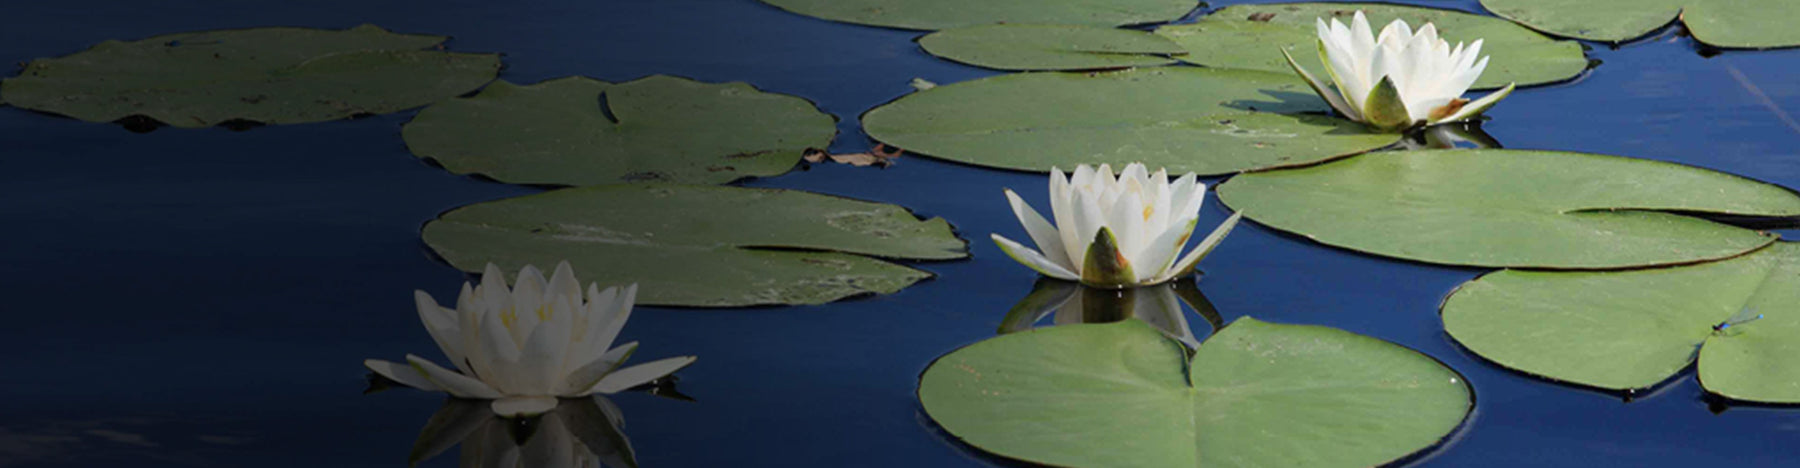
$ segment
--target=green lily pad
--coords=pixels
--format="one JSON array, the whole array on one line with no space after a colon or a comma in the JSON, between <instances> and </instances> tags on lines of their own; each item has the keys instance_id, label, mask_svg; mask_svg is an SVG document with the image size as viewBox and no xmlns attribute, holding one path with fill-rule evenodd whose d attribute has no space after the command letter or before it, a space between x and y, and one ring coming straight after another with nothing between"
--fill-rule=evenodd
<instances>
[{"instance_id":1,"label":"green lily pad","mask_svg":"<svg viewBox=\"0 0 1800 468\"><path fill-rule=\"evenodd\" d=\"M421 106L477 89L495 77L501 64L498 55L454 53L438 50L445 36L394 34L370 24L344 30L326 30L282 27L181 33L128 42L108 41L70 56L32 61L18 76L0 83L5 102L18 107L65 115L89 122L110 122L138 115L177 127L206 127L230 121L282 124L328 121L364 114L383 114Z\"/></svg>"},{"instance_id":2,"label":"green lily pad","mask_svg":"<svg viewBox=\"0 0 1800 468\"><path fill-rule=\"evenodd\" d=\"M561 78L523 87L499 80L474 97L449 100L425 109L403 128L403 137L414 154L436 161L457 174L481 174L504 182L525 184L594 185L634 181L649 181L706 184L725 183L745 177L781 175L795 166L807 148L825 148L835 135L835 120L802 98L759 91L745 83L711 84L658 75L616 85L583 77Z\"/></svg>"},{"instance_id":3,"label":"green lily pad","mask_svg":"<svg viewBox=\"0 0 1800 468\"><path fill-rule=\"evenodd\" d=\"M1189 363L1185 348L1140 321L1050 327L996 337L952 352L936 360L921 376L919 396L928 415L952 434L981 449L1010 458L1068 467L1281 466L1372 466L1390 462L1435 445L1459 426L1472 407L1472 391L1460 376L1428 356L1380 340L1325 327L1271 324L1243 317L1202 343Z\"/></svg>"},{"instance_id":4,"label":"green lily pad","mask_svg":"<svg viewBox=\"0 0 1800 468\"><path fill-rule=\"evenodd\" d=\"M1466 283L1446 300L1442 314L1447 332L1461 344L1485 358L1512 369L1585 386L1617 390L1642 389L1661 383L1698 360L1700 381L1707 391L1738 400L1772 403L1800 403L1800 317L1800 245L1784 242L1740 258L1681 267L1613 272L1542 272L1506 270ZM1717 330L1713 327L1746 309L1764 317Z\"/></svg>"},{"instance_id":5,"label":"green lily pad","mask_svg":"<svg viewBox=\"0 0 1800 468\"><path fill-rule=\"evenodd\" d=\"M952 0L763 0L764 2L790 12L834 21L915 30L935 30L980 25L1007 23L1112 26L1165 22L1179 19L1200 5L1196 0L990 0L974 1Z\"/></svg>"},{"instance_id":6,"label":"green lily pad","mask_svg":"<svg viewBox=\"0 0 1800 468\"><path fill-rule=\"evenodd\" d=\"M1186 67L1158 67L1099 73L1054 72L1013 74L933 87L869 111L861 118L866 132L876 140L923 155L987 167L1039 171L1085 164L1142 162L1151 167L1164 167L1175 173L1217 174L1316 162L1395 144L1399 135L1372 133L1359 123L1320 115L1289 115L1270 113L1323 112L1329 109L1297 76L1256 71Z\"/></svg>"},{"instance_id":7,"label":"green lily pad","mask_svg":"<svg viewBox=\"0 0 1800 468\"><path fill-rule=\"evenodd\" d=\"M1668 212L1708 213L1753 216L1800 216L1800 196L1780 187L1704 169L1656 161L1580 153L1483 149L1377 152L1311 167L1240 175L1219 186L1220 200L1254 221L1326 244L1373 254L1432 263L1473 266L1602 269L1691 263L1735 256L1762 247L1775 240L1768 234Z\"/></svg>"},{"instance_id":8,"label":"green lily pad","mask_svg":"<svg viewBox=\"0 0 1800 468\"><path fill-rule=\"evenodd\" d=\"M1800 17L1800 3L1784 0L1587 0L1576 2L1560 0L1481 0L1482 5L1495 14L1547 33L1589 40L1618 43L1643 36L1674 21L1681 20L1698 41L1719 47L1755 49L1800 46L1800 28L1793 28L1793 20Z\"/></svg>"},{"instance_id":9,"label":"green lily pad","mask_svg":"<svg viewBox=\"0 0 1800 468\"><path fill-rule=\"evenodd\" d=\"M424 225L423 240L454 267L475 273L491 262L510 272L528 264L551 265L566 259L586 280L605 285L638 283L638 304L719 307L783 304L818 304L856 295L892 293L931 276L925 272L871 258L942 260L967 257L966 245L943 219L920 220L899 206L786 190L659 184L624 184L563 189L455 209Z\"/></svg>"},{"instance_id":10,"label":"green lily pad","mask_svg":"<svg viewBox=\"0 0 1800 468\"><path fill-rule=\"evenodd\" d=\"M943 30L922 37L917 41L925 51L941 58L976 66L1005 70L1077 70L1155 66L1177 63L1170 55L1187 53L1180 45L1157 35L1133 30L1067 25L998 24Z\"/></svg>"},{"instance_id":11,"label":"green lily pad","mask_svg":"<svg viewBox=\"0 0 1800 468\"><path fill-rule=\"evenodd\" d=\"M1376 31L1395 19L1403 19L1416 28L1427 22L1435 24L1443 38L1452 43L1484 40L1482 55L1490 57L1489 66L1474 85L1474 89L1498 88L1514 82L1521 86L1554 82L1572 78L1585 71L1589 63L1579 43L1553 39L1508 21L1449 10L1373 3L1298 3L1284 4L1238 5L1219 10L1192 24L1162 26L1155 33L1180 43L1190 53L1177 57L1183 61L1207 66L1261 70L1282 73L1293 73L1279 49L1287 49L1302 66L1323 76L1325 65L1320 61L1315 24L1317 19L1338 17L1347 24L1356 10L1363 10Z\"/></svg>"}]
</instances>

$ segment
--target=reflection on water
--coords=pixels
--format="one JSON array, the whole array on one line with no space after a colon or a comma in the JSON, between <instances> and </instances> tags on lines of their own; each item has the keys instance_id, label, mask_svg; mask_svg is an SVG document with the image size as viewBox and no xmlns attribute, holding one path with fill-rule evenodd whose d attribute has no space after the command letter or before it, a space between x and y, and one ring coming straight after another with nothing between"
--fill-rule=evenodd
<instances>
[{"instance_id":1,"label":"reflection on water","mask_svg":"<svg viewBox=\"0 0 1800 468\"><path fill-rule=\"evenodd\" d=\"M1115 290L1084 287L1078 283L1041 278L1030 293L1012 308L997 331L1003 334L1031 329L1039 322L1053 314L1052 323L1058 325L1078 323L1106 323L1135 318L1153 325L1192 348L1198 346L1199 341L1187 321L1182 304L1194 309L1210 327L1207 334L1224 326L1223 318L1199 290L1191 278L1148 287Z\"/></svg>"},{"instance_id":2,"label":"reflection on water","mask_svg":"<svg viewBox=\"0 0 1800 468\"><path fill-rule=\"evenodd\" d=\"M597 395L585 398L562 399L551 411L529 418L504 418L493 411L488 401L451 398L434 414L421 432L409 455L409 463L415 465L439 455L457 445L461 445L460 466L474 468L636 467L636 461L628 440L622 431L624 423L620 410L608 399Z\"/></svg>"},{"instance_id":3,"label":"reflection on water","mask_svg":"<svg viewBox=\"0 0 1800 468\"><path fill-rule=\"evenodd\" d=\"M1409 150L1466 148L1473 149L1498 149L1503 148L1502 144L1483 130L1478 120L1430 126L1409 134L1399 143L1403 148Z\"/></svg>"},{"instance_id":4,"label":"reflection on water","mask_svg":"<svg viewBox=\"0 0 1800 468\"><path fill-rule=\"evenodd\" d=\"M27 424L0 426L0 468L47 466L127 466L149 464L153 462L185 466L202 466L225 451L256 442L255 438L217 427L217 421L188 418L179 419L145 416L49 421Z\"/></svg>"}]
</instances>

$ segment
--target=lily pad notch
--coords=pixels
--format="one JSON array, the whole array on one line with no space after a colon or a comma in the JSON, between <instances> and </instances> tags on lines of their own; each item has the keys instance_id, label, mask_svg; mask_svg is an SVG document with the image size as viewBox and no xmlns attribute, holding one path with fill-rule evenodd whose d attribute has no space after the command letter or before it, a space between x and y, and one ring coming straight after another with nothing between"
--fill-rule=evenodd
<instances>
[{"instance_id":1,"label":"lily pad notch","mask_svg":"<svg viewBox=\"0 0 1800 468\"><path fill-rule=\"evenodd\" d=\"M218 125L291 124L329 121L370 114L383 114L414 108L472 91L494 79L501 65L498 54L453 53L441 50L445 36L397 34L369 24L343 30L280 27L179 33L132 41L107 41L69 56L34 60L19 75L0 82L0 98L13 106L67 116L89 122L121 122L139 128L154 128L155 122L185 129Z\"/></svg>"},{"instance_id":2,"label":"lily pad notch","mask_svg":"<svg viewBox=\"0 0 1800 468\"><path fill-rule=\"evenodd\" d=\"M1433 358L1395 344L1327 327L1265 323L1246 317L1233 322L1203 342L1190 358L1182 345L1141 321L1056 326L1004 335L961 348L935 360L920 377L919 397L927 415L952 435L983 451L1028 462L1071 467L1267 466L1374 466L1408 459L1442 444L1464 425L1474 406L1474 393L1465 378Z\"/></svg>"},{"instance_id":3,"label":"lily pad notch","mask_svg":"<svg viewBox=\"0 0 1800 468\"><path fill-rule=\"evenodd\" d=\"M855 296L893 293L934 275L890 260L931 261L967 258L967 245L941 217L923 221L902 207L792 190L669 184L618 184L565 189L461 207L425 224L421 237L442 259L459 269L475 273L491 262L507 272L528 264L549 264L567 259L588 280L604 285L639 284L639 304L696 307L820 304Z\"/></svg>"},{"instance_id":4,"label":"lily pad notch","mask_svg":"<svg viewBox=\"0 0 1800 468\"><path fill-rule=\"evenodd\" d=\"M1567 270L1605 270L1689 264L1735 257L1776 242L1774 235L1688 215L1707 214L1776 217L1800 215L1800 196L1785 188L1737 176L1666 162L1582 153L1489 149L1374 152L1307 167L1242 174L1220 185L1218 195L1225 204L1261 224L1328 245L1388 257L1446 265Z\"/></svg>"},{"instance_id":5,"label":"lily pad notch","mask_svg":"<svg viewBox=\"0 0 1800 468\"><path fill-rule=\"evenodd\" d=\"M1441 313L1446 332L1466 349L1499 366L1547 379L1602 390L1630 392L1659 386L1694 365L1704 391L1732 400L1768 404L1800 405L1800 243L1782 242L1744 256L1716 262L1666 268L1607 272L1554 272L1506 270L1488 274L1459 286L1444 302Z\"/></svg>"},{"instance_id":6,"label":"lily pad notch","mask_svg":"<svg viewBox=\"0 0 1800 468\"><path fill-rule=\"evenodd\" d=\"M1348 23L1353 12L1364 11L1376 32L1395 19L1403 19L1416 28L1430 22L1450 44L1483 41L1482 55L1492 57L1488 67L1471 89L1497 89L1515 82L1519 87L1567 81L1585 72L1591 64L1579 42L1554 39L1503 19L1451 10L1377 3L1278 3L1229 6L1207 15L1192 24L1164 25L1154 32L1180 44L1189 52L1175 58L1203 66L1248 69L1282 73L1293 73L1280 52L1285 49L1307 70L1326 70L1321 61L1315 22L1337 18Z\"/></svg>"},{"instance_id":7,"label":"lily pad notch","mask_svg":"<svg viewBox=\"0 0 1800 468\"><path fill-rule=\"evenodd\" d=\"M1399 135L1374 133L1360 123L1316 114L1330 109L1302 80L1290 73L1191 67L1151 67L1101 72L1038 72L1003 75L935 87L909 94L862 114L863 129L872 139L922 155L990 168L1046 172L1053 167L1072 168L1081 164L1110 164L1121 167L1133 162L1179 174L1218 175L1250 170L1299 165L1357 154L1397 143Z\"/></svg>"},{"instance_id":8,"label":"lily pad notch","mask_svg":"<svg viewBox=\"0 0 1800 468\"><path fill-rule=\"evenodd\" d=\"M413 153L458 174L478 174L507 183L581 186L633 182L667 182L697 184L721 184L745 178L780 175L794 168L808 148L826 148L836 134L836 119L801 97L759 91L745 82L705 83L661 74L622 83L610 83L576 75L523 86L501 80L472 97L451 99L425 109L403 127L402 136Z\"/></svg>"},{"instance_id":9,"label":"lily pad notch","mask_svg":"<svg viewBox=\"0 0 1800 468\"><path fill-rule=\"evenodd\" d=\"M1497 15L1549 34L1617 44L1643 37L1674 22L1682 23L1697 41L1715 47L1741 49L1768 49L1800 46L1800 28L1793 28L1792 21L1800 16L1800 3L1784 0L1586 0L1575 2L1556 0L1481 0L1482 6Z\"/></svg>"}]
</instances>

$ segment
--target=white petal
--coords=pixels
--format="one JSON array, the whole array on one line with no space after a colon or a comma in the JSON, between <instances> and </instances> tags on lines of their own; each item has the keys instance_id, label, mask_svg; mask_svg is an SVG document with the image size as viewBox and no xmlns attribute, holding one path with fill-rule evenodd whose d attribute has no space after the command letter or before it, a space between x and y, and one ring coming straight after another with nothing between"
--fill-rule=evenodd
<instances>
[{"instance_id":1,"label":"white petal","mask_svg":"<svg viewBox=\"0 0 1800 468\"><path fill-rule=\"evenodd\" d=\"M469 374L475 374L465 363L460 317L455 312L443 308L426 292L415 289L415 301L417 310L428 333L453 365L463 372Z\"/></svg>"},{"instance_id":2,"label":"white petal","mask_svg":"<svg viewBox=\"0 0 1800 468\"><path fill-rule=\"evenodd\" d=\"M1058 230L1058 235L1062 242L1067 258L1062 262L1067 262L1071 265L1079 265L1082 260L1078 257L1081 247L1085 245L1073 228L1075 207L1073 201L1074 189L1060 170L1053 168L1050 178L1050 201L1052 212L1052 217Z\"/></svg>"},{"instance_id":3,"label":"white petal","mask_svg":"<svg viewBox=\"0 0 1800 468\"><path fill-rule=\"evenodd\" d=\"M492 411L500 416L509 418L529 416L533 416L547 412L555 408L558 403L558 399L554 397L542 396L519 396L517 397L507 397L494 400L491 405Z\"/></svg>"},{"instance_id":4,"label":"white petal","mask_svg":"<svg viewBox=\"0 0 1800 468\"><path fill-rule=\"evenodd\" d=\"M1142 261L1135 271L1141 281L1148 280L1153 281L1168 275L1182 249L1190 239L1197 220L1190 216L1179 220L1150 242L1142 256Z\"/></svg>"},{"instance_id":5,"label":"white petal","mask_svg":"<svg viewBox=\"0 0 1800 468\"><path fill-rule=\"evenodd\" d=\"M602 353L610 347L622 331L633 311L633 307L638 290L636 283L620 287L616 287L619 291L613 302L608 305L604 316L608 318L601 327L597 328L592 343L597 349L595 355Z\"/></svg>"},{"instance_id":6,"label":"white petal","mask_svg":"<svg viewBox=\"0 0 1800 468\"><path fill-rule=\"evenodd\" d=\"M570 330L565 326L557 326L555 321L547 321L544 325L536 328L526 341L518 363L519 368L514 374L519 379L515 393L534 395L545 395L554 393L554 386L560 382L563 375L563 359L570 341ZM559 300L567 301L566 296Z\"/></svg>"},{"instance_id":7,"label":"white petal","mask_svg":"<svg viewBox=\"0 0 1800 468\"><path fill-rule=\"evenodd\" d=\"M427 376L409 365L374 359L364 360L365 367L386 378L415 389L427 391L444 391L444 389L431 382Z\"/></svg>"},{"instance_id":8,"label":"white petal","mask_svg":"<svg viewBox=\"0 0 1800 468\"><path fill-rule=\"evenodd\" d=\"M562 296L568 296L578 303L581 298L581 288L568 261L560 261L556 267L549 281L546 292L546 299Z\"/></svg>"},{"instance_id":9,"label":"white petal","mask_svg":"<svg viewBox=\"0 0 1800 468\"><path fill-rule=\"evenodd\" d=\"M1071 257L1078 256L1085 258L1087 248L1101 228L1105 226L1105 213L1100 207L1097 198L1086 192L1076 191L1073 201L1073 225L1063 227L1064 231L1072 228L1077 235L1080 247L1070 251ZM1083 264L1083 259L1073 262L1078 265Z\"/></svg>"},{"instance_id":10,"label":"white petal","mask_svg":"<svg viewBox=\"0 0 1800 468\"><path fill-rule=\"evenodd\" d=\"M1050 260L1038 252L997 234L990 234L991 238L1009 257L1043 275L1054 278L1072 281L1079 281L1079 268L1071 269L1063 266L1058 262Z\"/></svg>"},{"instance_id":11,"label":"white petal","mask_svg":"<svg viewBox=\"0 0 1800 468\"><path fill-rule=\"evenodd\" d=\"M1148 267L1139 263L1139 256L1147 244L1146 237L1156 235L1145 230L1144 205L1141 198L1136 195L1121 196L1116 203L1109 208L1107 225L1113 229L1118 245L1118 249L1134 272Z\"/></svg>"},{"instance_id":12,"label":"white petal","mask_svg":"<svg viewBox=\"0 0 1800 468\"><path fill-rule=\"evenodd\" d=\"M697 359L692 356L684 356L664 359L620 369L606 375L591 389L591 393L611 394L644 384L673 373L693 363Z\"/></svg>"},{"instance_id":13,"label":"white petal","mask_svg":"<svg viewBox=\"0 0 1800 468\"><path fill-rule=\"evenodd\" d=\"M1460 111L1452 115L1448 116L1439 122L1452 122L1472 119L1493 106L1500 100L1508 96L1515 89L1515 84L1509 83L1507 87L1492 93L1482 98L1466 104Z\"/></svg>"},{"instance_id":14,"label":"white petal","mask_svg":"<svg viewBox=\"0 0 1800 468\"><path fill-rule=\"evenodd\" d=\"M1156 279L1157 283L1164 282L1188 271L1211 252L1239 222L1244 213L1238 212L1229 218L1199 243L1194 250L1190 252L1160 277Z\"/></svg>"},{"instance_id":15,"label":"white petal","mask_svg":"<svg viewBox=\"0 0 1800 468\"><path fill-rule=\"evenodd\" d=\"M589 361L581 363L564 380L561 388L556 389L556 395L564 397L577 397L586 396L596 383L604 376L614 371L633 354L638 347L638 342L630 342L606 352Z\"/></svg>"},{"instance_id":16,"label":"white petal","mask_svg":"<svg viewBox=\"0 0 1800 468\"><path fill-rule=\"evenodd\" d=\"M510 290L505 281L505 274L495 265L489 262L482 276L480 285L477 289L477 294L486 305L486 310L496 311L505 310L512 305Z\"/></svg>"},{"instance_id":17,"label":"white petal","mask_svg":"<svg viewBox=\"0 0 1800 468\"><path fill-rule=\"evenodd\" d=\"M479 341L478 346L486 356L486 363L474 362L474 366L481 375L483 381L503 393L518 394L518 364L521 353L518 345L514 340L511 333L501 322L501 314L489 312L482 319L479 329Z\"/></svg>"},{"instance_id":18,"label":"white petal","mask_svg":"<svg viewBox=\"0 0 1800 468\"><path fill-rule=\"evenodd\" d=\"M411 366L438 387L454 396L462 398L476 398L489 399L501 397L501 393L494 388L479 380L451 371L415 355L407 355L407 361Z\"/></svg>"},{"instance_id":19,"label":"white petal","mask_svg":"<svg viewBox=\"0 0 1800 468\"><path fill-rule=\"evenodd\" d=\"M1023 226L1034 243L1042 251L1044 256L1067 269L1074 269L1073 262L1065 249L1063 240L1060 233L1055 226L1051 225L1042 215L1025 202L1015 192L1005 188L1004 192L1015 215Z\"/></svg>"}]
</instances>

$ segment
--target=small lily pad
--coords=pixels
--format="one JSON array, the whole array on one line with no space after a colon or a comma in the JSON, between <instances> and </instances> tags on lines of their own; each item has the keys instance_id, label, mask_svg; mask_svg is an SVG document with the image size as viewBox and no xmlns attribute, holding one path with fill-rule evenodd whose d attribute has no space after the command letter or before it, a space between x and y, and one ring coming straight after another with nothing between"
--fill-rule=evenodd
<instances>
[{"instance_id":1,"label":"small lily pad","mask_svg":"<svg viewBox=\"0 0 1800 468\"><path fill-rule=\"evenodd\" d=\"M1800 28L1793 27L1794 18L1800 18L1800 3L1787 0L1587 0L1576 2L1560 0L1481 0L1482 5L1495 14L1547 33L1582 39L1617 43L1641 37L1674 21L1683 21L1697 41L1719 47L1755 49L1800 46Z\"/></svg>"},{"instance_id":2,"label":"small lily pad","mask_svg":"<svg viewBox=\"0 0 1800 468\"><path fill-rule=\"evenodd\" d=\"M640 304L711 307L783 304L817 304L857 295L895 292L932 275L870 257L938 261L967 257L966 245L943 219L920 220L902 207L789 190L661 184L621 184L565 189L457 208L424 225L423 240L456 268L475 273L491 262L508 272L529 264L552 265L565 259L588 280L604 285L638 283Z\"/></svg>"},{"instance_id":3,"label":"small lily pad","mask_svg":"<svg viewBox=\"0 0 1800 468\"><path fill-rule=\"evenodd\" d=\"M1113 26L1166 22L1178 19L1199 6L1196 0L1002 0L967 1L963 0L762 0L769 4L794 13L835 21L914 30L935 30L969 26L1005 23Z\"/></svg>"},{"instance_id":4,"label":"small lily pad","mask_svg":"<svg viewBox=\"0 0 1800 468\"><path fill-rule=\"evenodd\" d=\"M1230 6L1208 15L1193 24L1162 26L1155 33L1180 43L1189 53L1178 58L1183 61L1213 67L1224 67L1293 73L1280 51L1286 48L1300 64L1310 70L1326 70L1319 58L1315 20L1338 18L1347 23L1356 10L1364 11L1372 26L1379 29L1395 19L1403 19L1416 28L1428 22L1435 24L1442 37L1451 43L1484 40L1483 55L1491 57L1488 67L1472 88L1479 89L1499 88L1515 82L1520 86L1555 82L1575 77L1584 71L1589 64L1580 45L1572 41L1556 40L1510 22L1495 18L1441 9L1372 3L1297 3Z\"/></svg>"},{"instance_id":5,"label":"small lily pad","mask_svg":"<svg viewBox=\"0 0 1800 468\"><path fill-rule=\"evenodd\" d=\"M707 184L728 182L745 177L781 175L794 167L807 148L826 148L835 133L835 121L802 98L759 91L745 83L710 84L661 75L618 84L581 77L561 78L523 87L499 80L475 96L450 100L427 108L403 128L403 137L415 155L436 161L458 174L481 174L504 182L525 184L590 185L643 181Z\"/></svg>"},{"instance_id":6,"label":"small lily pad","mask_svg":"<svg viewBox=\"0 0 1800 468\"><path fill-rule=\"evenodd\" d=\"M939 358L922 374L919 396L927 414L953 435L978 448L1007 457L1051 465L1075 467L1274 466L1374 466L1394 461L1437 444L1461 424L1473 405L1471 389L1459 375L1428 356L1379 340L1326 327L1272 324L1243 317L1202 343L1190 361L1182 346L1141 321L1057 326L1004 335L965 347Z\"/></svg>"},{"instance_id":7,"label":"small lily pad","mask_svg":"<svg viewBox=\"0 0 1800 468\"><path fill-rule=\"evenodd\" d=\"M1180 45L1157 35L1134 30L1066 25L998 24L943 30L922 37L917 41L925 51L939 57L975 66L1005 70L1081 70L1165 65L1177 62L1169 56L1187 53Z\"/></svg>"},{"instance_id":8,"label":"small lily pad","mask_svg":"<svg viewBox=\"0 0 1800 468\"><path fill-rule=\"evenodd\" d=\"M1698 360L1700 382L1707 391L1737 400L1785 404L1800 403L1800 244L1783 242L1738 258L1683 267L1613 272L1542 272L1506 270L1464 284L1445 301L1442 315L1447 333L1468 349L1505 367L1566 382L1605 389L1624 390L1651 388ZM1762 318L1718 329L1718 325L1745 310Z\"/></svg>"},{"instance_id":9,"label":"small lily pad","mask_svg":"<svg viewBox=\"0 0 1800 468\"><path fill-rule=\"evenodd\" d=\"M1373 254L1433 263L1473 266L1602 269L1681 264L1733 257L1775 242L1768 234L1674 213L1705 213L1750 216L1800 216L1800 196L1783 188L1727 174L1664 162L1580 153L1483 149L1375 152L1315 166L1240 175L1219 186L1220 200L1261 224L1301 235L1322 243Z\"/></svg>"},{"instance_id":10,"label":"small lily pad","mask_svg":"<svg viewBox=\"0 0 1800 468\"><path fill-rule=\"evenodd\" d=\"M874 139L924 155L981 166L1036 171L1087 164L1140 162L1176 173L1219 174L1315 162L1383 147L1398 142L1399 135L1371 133L1359 123L1321 115L1291 115L1274 113L1323 112L1329 109L1297 76L1257 71L1182 67L1158 67L1094 73L1045 72L1005 75L925 89L868 112L863 117L864 130Z\"/></svg>"},{"instance_id":11,"label":"small lily pad","mask_svg":"<svg viewBox=\"0 0 1800 468\"><path fill-rule=\"evenodd\" d=\"M5 102L18 107L65 115L89 122L111 122L138 115L176 127L206 127L235 120L276 125L341 119L363 114L383 114L421 106L477 89L495 77L501 64L498 55L442 52L443 36L395 34L369 24L345 30L327 30L283 27L179 33L128 42L108 41L67 57L34 60L18 76L0 83Z\"/></svg>"}]
</instances>

